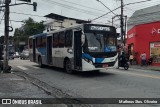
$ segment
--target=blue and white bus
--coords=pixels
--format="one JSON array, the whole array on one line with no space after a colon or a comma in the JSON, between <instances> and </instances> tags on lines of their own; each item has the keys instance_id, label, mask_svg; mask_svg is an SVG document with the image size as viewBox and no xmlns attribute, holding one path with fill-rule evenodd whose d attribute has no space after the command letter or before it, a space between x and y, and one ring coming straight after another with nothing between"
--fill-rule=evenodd
<instances>
[{"instance_id":1,"label":"blue and white bus","mask_svg":"<svg viewBox=\"0 0 160 107\"><path fill-rule=\"evenodd\" d=\"M115 27L111 26L96 24L82 24L73 27L60 29L61 30L51 31L51 32L34 35L29 37L29 44L30 60L38 63L40 67L44 67L44 65L53 66L63 68L69 73L71 73L74 71L92 71L104 69L118 66L118 62L117 43L117 35Z\"/></svg>"}]
</instances>

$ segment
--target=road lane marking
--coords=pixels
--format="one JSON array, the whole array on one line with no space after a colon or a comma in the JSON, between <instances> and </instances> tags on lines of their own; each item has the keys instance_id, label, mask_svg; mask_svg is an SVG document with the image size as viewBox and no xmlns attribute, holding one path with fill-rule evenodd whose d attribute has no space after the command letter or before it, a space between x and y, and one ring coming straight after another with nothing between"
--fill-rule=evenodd
<instances>
[{"instance_id":1,"label":"road lane marking","mask_svg":"<svg viewBox=\"0 0 160 107\"><path fill-rule=\"evenodd\" d=\"M136 76L147 77L156 79L160 79L160 76L152 75L154 74L144 74L140 73L142 74L138 73L125 72L121 71L123 72L119 71L114 71L117 72L127 74Z\"/></svg>"},{"instance_id":2,"label":"road lane marking","mask_svg":"<svg viewBox=\"0 0 160 107\"><path fill-rule=\"evenodd\" d=\"M23 70L27 70L29 69L22 66L16 66L19 68Z\"/></svg>"}]
</instances>

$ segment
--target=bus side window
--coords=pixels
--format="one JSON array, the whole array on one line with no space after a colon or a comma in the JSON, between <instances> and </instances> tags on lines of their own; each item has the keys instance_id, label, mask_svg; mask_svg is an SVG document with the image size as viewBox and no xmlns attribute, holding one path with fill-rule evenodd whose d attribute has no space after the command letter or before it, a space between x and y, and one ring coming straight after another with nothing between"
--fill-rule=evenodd
<instances>
[{"instance_id":1,"label":"bus side window","mask_svg":"<svg viewBox=\"0 0 160 107\"><path fill-rule=\"evenodd\" d=\"M58 43L59 45L58 40L58 33L54 33L56 34L53 34L53 47L58 47Z\"/></svg>"},{"instance_id":2,"label":"bus side window","mask_svg":"<svg viewBox=\"0 0 160 107\"><path fill-rule=\"evenodd\" d=\"M65 43L65 37L64 32L60 32L59 35L59 47L64 47Z\"/></svg>"},{"instance_id":3,"label":"bus side window","mask_svg":"<svg viewBox=\"0 0 160 107\"><path fill-rule=\"evenodd\" d=\"M41 45L42 47L46 47L46 37L42 37L42 41Z\"/></svg>"},{"instance_id":4,"label":"bus side window","mask_svg":"<svg viewBox=\"0 0 160 107\"><path fill-rule=\"evenodd\" d=\"M71 47L72 45L72 30L69 30L65 32L65 46L67 47Z\"/></svg>"},{"instance_id":5,"label":"bus side window","mask_svg":"<svg viewBox=\"0 0 160 107\"><path fill-rule=\"evenodd\" d=\"M36 47L41 47L42 45L42 37L38 37L37 39L36 37Z\"/></svg>"}]
</instances>

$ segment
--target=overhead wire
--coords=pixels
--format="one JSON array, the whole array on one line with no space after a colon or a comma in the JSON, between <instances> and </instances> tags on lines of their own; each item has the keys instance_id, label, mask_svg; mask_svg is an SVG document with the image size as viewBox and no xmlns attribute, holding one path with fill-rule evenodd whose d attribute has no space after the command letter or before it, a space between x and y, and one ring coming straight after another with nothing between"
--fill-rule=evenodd
<instances>
[{"instance_id":1,"label":"overhead wire","mask_svg":"<svg viewBox=\"0 0 160 107\"><path fill-rule=\"evenodd\" d=\"M91 21L96 20L102 17L103 17L108 14L122 7L120 6L116 8L111 11L104 14L98 17L91 20ZM151 1L153 0L144 0L146 1L142 1L130 3L124 4L124 6L131 5L132 4L136 4L146 2Z\"/></svg>"},{"instance_id":2,"label":"overhead wire","mask_svg":"<svg viewBox=\"0 0 160 107\"><path fill-rule=\"evenodd\" d=\"M18 14L30 16L40 17L44 17L45 16L36 15L23 13L15 12L11 12L9 13Z\"/></svg>"},{"instance_id":3,"label":"overhead wire","mask_svg":"<svg viewBox=\"0 0 160 107\"><path fill-rule=\"evenodd\" d=\"M1 24L4 17L4 13L2 17L1 16L0 24Z\"/></svg>"},{"instance_id":4,"label":"overhead wire","mask_svg":"<svg viewBox=\"0 0 160 107\"><path fill-rule=\"evenodd\" d=\"M148 3L144 2L140 3L135 4L137 5L132 6L131 5L132 9L136 10L143 7L145 8L148 7L159 4L159 1L150 0L153 2ZM128 7L127 4L126 7Z\"/></svg>"},{"instance_id":5,"label":"overhead wire","mask_svg":"<svg viewBox=\"0 0 160 107\"><path fill-rule=\"evenodd\" d=\"M98 9L90 7L76 3L67 1L68 0L60 0L71 4L72 4L80 6L86 8L98 11L105 12L105 11Z\"/></svg>"},{"instance_id":6,"label":"overhead wire","mask_svg":"<svg viewBox=\"0 0 160 107\"><path fill-rule=\"evenodd\" d=\"M4 1L5 0L1 1L0 8L0 15L3 10L3 7L1 7L4 3Z\"/></svg>"},{"instance_id":7,"label":"overhead wire","mask_svg":"<svg viewBox=\"0 0 160 107\"><path fill-rule=\"evenodd\" d=\"M103 13L99 13L87 10L76 7L65 4L60 3L55 1L49 0L44 0L46 1L56 5L60 6L64 8L75 10L80 12L85 13L96 16L100 14L101 14Z\"/></svg>"}]
</instances>

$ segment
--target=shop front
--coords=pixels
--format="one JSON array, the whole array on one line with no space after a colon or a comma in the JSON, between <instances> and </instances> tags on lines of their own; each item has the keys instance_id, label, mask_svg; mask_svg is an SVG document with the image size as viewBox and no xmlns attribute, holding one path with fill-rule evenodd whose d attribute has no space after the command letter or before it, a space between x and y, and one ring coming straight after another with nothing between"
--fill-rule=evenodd
<instances>
[{"instance_id":1,"label":"shop front","mask_svg":"<svg viewBox=\"0 0 160 107\"><path fill-rule=\"evenodd\" d=\"M151 57L153 60L153 61L152 65L159 66L160 66L160 21L156 21L158 22L155 22L144 24L137 25L130 29L127 33L127 41L126 43L127 47L129 56L131 53L134 57L134 61L133 59L134 64L141 64L141 62L140 55L145 52L146 54L146 60L150 59Z\"/></svg>"}]
</instances>

